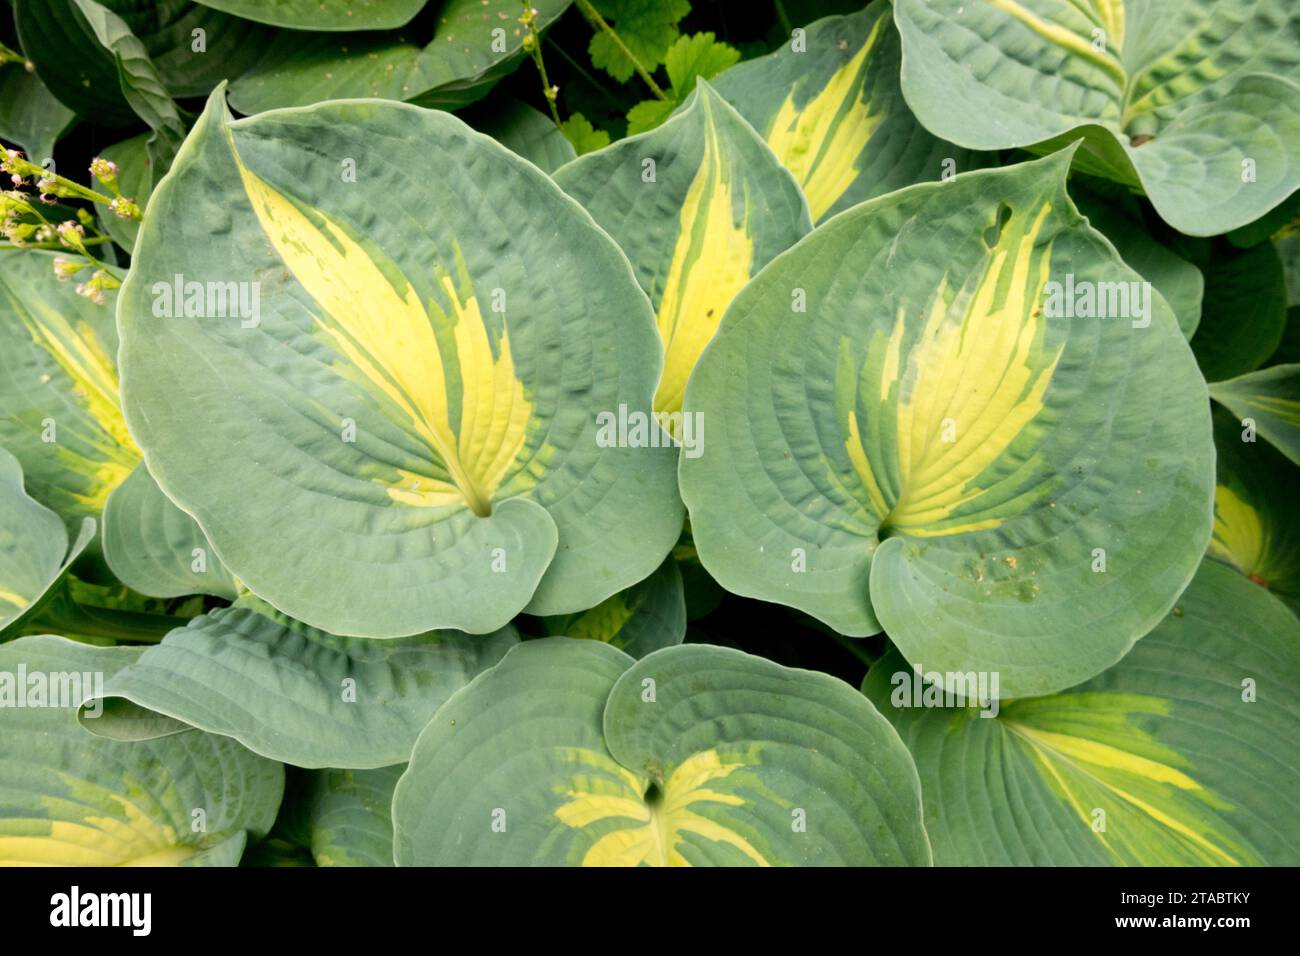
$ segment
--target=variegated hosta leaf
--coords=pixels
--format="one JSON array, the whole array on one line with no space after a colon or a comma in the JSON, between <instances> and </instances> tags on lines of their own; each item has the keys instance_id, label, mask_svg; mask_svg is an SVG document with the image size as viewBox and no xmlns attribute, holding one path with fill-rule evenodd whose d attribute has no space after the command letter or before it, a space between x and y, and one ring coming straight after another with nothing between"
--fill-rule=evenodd
<instances>
[{"instance_id":1,"label":"variegated hosta leaf","mask_svg":"<svg viewBox=\"0 0 1300 956\"><path fill-rule=\"evenodd\" d=\"M1091 681L1054 696L1003 702L995 716L983 717L977 708L943 707L942 695L917 698L913 670L895 653L873 666L864 685L865 693L899 729L920 768L927 830L939 865L1296 865L1300 860L1300 815L1294 795L1300 786L1300 707L1293 690L1300 684L1300 624L1282 603L1217 561L1206 561L1170 615L1119 663Z\"/></svg>"},{"instance_id":2,"label":"variegated hosta leaf","mask_svg":"<svg viewBox=\"0 0 1300 956\"><path fill-rule=\"evenodd\" d=\"M394 842L392 807L394 789L406 766L401 765L369 770L346 770L332 769L313 772L308 794L307 826L311 853L318 866L339 866L392 867L394 863Z\"/></svg>"},{"instance_id":3,"label":"variegated hosta leaf","mask_svg":"<svg viewBox=\"0 0 1300 956\"><path fill-rule=\"evenodd\" d=\"M1216 0L896 0L895 13L903 47L902 89L911 108L930 132L972 149L1030 148L1047 151L1082 136L1085 146L1078 156L1079 168L1142 187L1163 219L1189 235L1215 235L1257 220L1300 186L1300 92L1300 12L1290 0L1252 0L1231 5Z\"/></svg>"},{"instance_id":4,"label":"variegated hosta leaf","mask_svg":"<svg viewBox=\"0 0 1300 956\"><path fill-rule=\"evenodd\" d=\"M899 87L900 46L887 1L877 0L857 14L822 18L771 55L734 66L715 79L716 89L754 126L794 176L807 196L813 220L818 222L859 202L907 186L983 165L974 154L932 137L910 112Z\"/></svg>"},{"instance_id":5,"label":"variegated hosta leaf","mask_svg":"<svg viewBox=\"0 0 1300 956\"><path fill-rule=\"evenodd\" d=\"M344 36L327 33L281 33L266 54L253 69L232 81L230 100L235 109L248 114L281 107L308 105L332 98L371 97L417 102L425 106L452 109L475 101L521 62L524 32L518 20L523 8L517 0L447 0L439 5L433 35L426 45L411 27L396 31ZM533 0L538 31L550 25L567 9L572 0Z\"/></svg>"},{"instance_id":6,"label":"variegated hosta leaf","mask_svg":"<svg viewBox=\"0 0 1300 956\"><path fill-rule=\"evenodd\" d=\"M764 269L737 298L687 388L686 410L711 424L705 455L681 460L681 484L701 561L727 590L805 610L845 635L889 634L908 659L929 669L999 671L1003 696L1052 692L1085 680L1116 661L1165 614L1192 575L1209 539L1214 458L1205 385L1170 310L1078 215L1064 189L1069 151L1041 160L900 191L838 216Z\"/></svg>"},{"instance_id":7,"label":"variegated hosta leaf","mask_svg":"<svg viewBox=\"0 0 1300 956\"><path fill-rule=\"evenodd\" d=\"M0 443L21 461L32 496L59 514L74 529L84 517L99 517L108 497L140 461L140 452L128 431L118 402L117 333L114 321L115 293L108 292L103 306L77 294L73 282L59 282L54 273L55 254L34 250L0 253L0 395Z\"/></svg>"},{"instance_id":8,"label":"variegated hosta leaf","mask_svg":"<svg viewBox=\"0 0 1300 956\"><path fill-rule=\"evenodd\" d=\"M671 416L680 411L686 382L701 352L711 339L732 299L761 267L811 229L807 207L797 185L745 121L702 79L686 107L663 126L581 157L554 173L555 181L582 204L628 255L641 286L651 298L666 353L664 371L655 397L654 410ZM703 445L687 446L689 436L676 431L690 455Z\"/></svg>"},{"instance_id":9,"label":"variegated hosta leaf","mask_svg":"<svg viewBox=\"0 0 1300 956\"><path fill-rule=\"evenodd\" d=\"M110 678L103 688L103 715L83 722L94 733L125 740L151 739L191 727L235 738L256 753L300 767L377 768L406 760L416 737L440 705L479 672L493 665L519 640L511 626L486 637L447 632L381 642L337 637L284 618L255 598L244 597L232 608L217 610L188 622Z\"/></svg>"},{"instance_id":10,"label":"variegated hosta leaf","mask_svg":"<svg viewBox=\"0 0 1300 956\"><path fill-rule=\"evenodd\" d=\"M194 519L180 509L163 493L141 463L109 496L103 519L103 549L108 566L119 580L134 590L147 596L168 598L192 594L210 594L233 601L238 591L237 583L213 550Z\"/></svg>"},{"instance_id":11,"label":"variegated hosta leaf","mask_svg":"<svg viewBox=\"0 0 1300 956\"><path fill-rule=\"evenodd\" d=\"M335 103L232 122L215 94L174 167L153 195L121 297L124 407L162 489L200 524L226 566L254 592L298 620L337 634L392 638L444 627L480 633L498 629L521 610L551 615L585 609L650 574L671 549L681 525L672 446L606 448L598 444L598 414L649 407L662 358L649 306L618 247L540 171L448 114L385 102Z\"/></svg>"},{"instance_id":12,"label":"variegated hosta leaf","mask_svg":"<svg viewBox=\"0 0 1300 956\"><path fill-rule=\"evenodd\" d=\"M94 648L53 636L28 637L0 646L0 842L0 865L235 865L248 835L258 837L270 829L282 797L283 767L253 754L229 739L193 731L145 743L125 743L97 738L78 725L77 708L84 696L140 656L137 648Z\"/></svg>"},{"instance_id":13,"label":"variegated hosta leaf","mask_svg":"<svg viewBox=\"0 0 1300 956\"><path fill-rule=\"evenodd\" d=\"M1300 465L1300 364L1280 364L1231 379L1211 384L1209 394L1236 416L1244 424L1254 428L1293 462Z\"/></svg>"},{"instance_id":14,"label":"variegated hosta leaf","mask_svg":"<svg viewBox=\"0 0 1300 956\"><path fill-rule=\"evenodd\" d=\"M1217 467L1213 534L1208 554L1225 561L1300 611L1300 498L1296 494L1296 467L1225 410L1219 407L1214 413Z\"/></svg>"},{"instance_id":15,"label":"variegated hosta leaf","mask_svg":"<svg viewBox=\"0 0 1300 956\"><path fill-rule=\"evenodd\" d=\"M649 578L612 596L592 609L575 614L542 619L543 627L551 635L602 641L638 658L661 648L681 644L685 637L687 626L686 603L682 576L676 559L670 556Z\"/></svg>"},{"instance_id":16,"label":"variegated hosta leaf","mask_svg":"<svg viewBox=\"0 0 1300 956\"><path fill-rule=\"evenodd\" d=\"M69 535L60 517L27 495L25 490L21 465L10 453L0 446L0 641L18 636L21 623L31 619L49 597L52 589L94 536L96 524L92 518L84 519L78 536L69 550Z\"/></svg>"},{"instance_id":17,"label":"variegated hosta leaf","mask_svg":"<svg viewBox=\"0 0 1300 956\"><path fill-rule=\"evenodd\" d=\"M444 705L421 736L393 800L398 865L742 865L929 864L931 855L922 826L915 772L900 741L877 712L842 682L823 674L791 669L729 649L699 645L666 648L636 662L612 647L594 642L554 638L523 643Z\"/></svg>"},{"instance_id":18,"label":"variegated hosta leaf","mask_svg":"<svg viewBox=\"0 0 1300 956\"><path fill-rule=\"evenodd\" d=\"M196 0L203 5L254 21L297 30L348 31L388 29L404 26L424 5L427 0Z\"/></svg>"}]
</instances>

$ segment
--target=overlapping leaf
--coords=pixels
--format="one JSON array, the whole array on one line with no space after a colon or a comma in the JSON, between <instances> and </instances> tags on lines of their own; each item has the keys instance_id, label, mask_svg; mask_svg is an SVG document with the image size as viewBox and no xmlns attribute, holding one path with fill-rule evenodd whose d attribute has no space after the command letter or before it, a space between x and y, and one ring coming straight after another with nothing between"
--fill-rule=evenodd
<instances>
[{"instance_id":1,"label":"overlapping leaf","mask_svg":"<svg viewBox=\"0 0 1300 956\"><path fill-rule=\"evenodd\" d=\"M877 0L856 15L826 17L808 26L799 36L769 56L739 64L716 78L715 87L759 132L804 190L816 223L859 202L921 181L933 181L983 164L975 154L936 139L922 128L905 103L899 85L900 46L887 1Z\"/></svg>"},{"instance_id":2,"label":"overlapping leaf","mask_svg":"<svg viewBox=\"0 0 1300 956\"><path fill-rule=\"evenodd\" d=\"M195 521L168 499L141 463L109 496L103 518L103 549L108 566L119 580L139 593L153 597L175 597L193 594L209 594L233 600L238 592L237 583L213 550Z\"/></svg>"},{"instance_id":3,"label":"overlapping leaf","mask_svg":"<svg viewBox=\"0 0 1300 956\"><path fill-rule=\"evenodd\" d=\"M811 229L806 204L796 184L742 118L704 81L686 108L662 127L583 156L555 172L555 181L582 204L628 255L638 280L656 309L658 329L666 349L665 368L655 396L654 410L670 416L680 412L685 386L697 359L716 331L731 300L761 267ZM685 441L681 427L673 432Z\"/></svg>"},{"instance_id":4,"label":"overlapping leaf","mask_svg":"<svg viewBox=\"0 0 1300 956\"><path fill-rule=\"evenodd\" d=\"M1236 416L1244 424L1248 423L1293 462L1300 465L1300 364L1278 364L1228 380L1212 383L1209 393Z\"/></svg>"},{"instance_id":5,"label":"overlapping leaf","mask_svg":"<svg viewBox=\"0 0 1300 956\"><path fill-rule=\"evenodd\" d=\"M1250 428L1245 428L1224 409L1216 409L1214 419L1217 460L1214 525L1209 554L1227 562L1289 604L1300 609L1300 500L1295 493L1295 467Z\"/></svg>"},{"instance_id":6,"label":"overlapping leaf","mask_svg":"<svg viewBox=\"0 0 1300 956\"><path fill-rule=\"evenodd\" d=\"M0 446L0 641L17 636L24 621L30 620L40 608L69 566L83 551L95 533L95 520L84 518L79 533L70 549L68 532L59 516L31 498L24 489L23 471L20 463Z\"/></svg>"},{"instance_id":7,"label":"overlapping leaf","mask_svg":"<svg viewBox=\"0 0 1300 956\"><path fill-rule=\"evenodd\" d=\"M94 648L52 636L36 636L0 645L0 767L0 865L235 865L246 841L269 831L283 792L283 767L253 754L228 739L193 731L150 742L128 744L94 737L77 724L77 706L98 684L135 660L141 651L131 648Z\"/></svg>"},{"instance_id":8,"label":"overlapping leaf","mask_svg":"<svg viewBox=\"0 0 1300 956\"><path fill-rule=\"evenodd\" d=\"M124 406L160 486L200 525L229 570L255 592L292 617L337 634L392 637L445 627L480 633L497 629L521 610L551 615L585 609L650 574L671 548L680 526L671 447L599 447L595 421L601 411L648 407L661 359L648 304L615 244L538 170L446 114L387 102L337 103L232 122L215 94L171 174L155 191L122 295Z\"/></svg>"},{"instance_id":9,"label":"overlapping leaf","mask_svg":"<svg viewBox=\"0 0 1300 956\"><path fill-rule=\"evenodd\" d=\"M341 866L390 867L394 865L394 846L392 803L394 789L404 769L404 765L368 770L326 770L313 773L308 799L307 820L310 850L317 866Z\"/></svg>"},{"instance_id":10,"label":"overlapping leaf","mask_svg":"<svg viewBox=\"0 0 1300 956\"><path fill-rule=\"evenodd\" d=\"M232 608L217 610L188 622L108 679L102 691L103 715L84 722L91 732L123 740L152 739L192 727L237 739L252 751L299 767L374 768L405 761L420 730L444 701L479 672L495 663L518 639L512 627L481 637L445 631L383 642L337 637L284 618L256 598L244 597Z\"/></svg>"},{"instance_id":11,"label":"overlapping leaf","mask_svg":"<svg viewBox=\"0 0 1300 956\"><path fill-rule=\"evenodd\" d=\"M1202 322L1191 342L1202 372L1208 381L1215 382L1246 374L1260 367L1275 351L1281 342L1286 322L1286 287L1281 260L1273 243L1264 242L1241 252L1221 242L1204 252L1205 295Z\"/></svg>"},{"instance_id":12,"label":"overlapping leaf","mask_svg":"<svg viewBox=\"0 0 1300 956\"><path fill-rule=\"evenodd\" d=\"M1260 0L1226 4L1209 0L986 0L898 0L894 10L903 46L902 89L911 108L930 132L972 149L1023 147L1046 151L1082 136L1079 167L1144 189L1162 218L1189 235L1216 235L1259 219L1300 187L1300 88L1295 81L1300 63L1300 14L1288 0Z\"/></svg>"},{"instance_id":13,"label":"overlapping leaf","mask_svg":"<svg viewBox=\"0 0 1300 956\"><path fill-rule=\"evenodd\" d=\"M930 850L920 823L919 792L907 754L885 720L848 686L826 675L794 670L729 649L692 644L661 650L637 662L603 643L555 638L523 643L444 705L420 738L393 800L397 864L633 865L929 864Z\"/></svg>"},{"instance_id":14,"label":"overlapping leaf","mask_svg":"<svg viewBox=\"0 0 1300 956\"><path fill-rule=\"evenodd\" d=\"M0 443L21 461L30 493L76 528L84 517L98 517L108 497L140 461L140 453L128 431L118 403L117 336L113 313L115 294L110 292L104 306L77 295L71 282L58 282L53 269L55 254L31 249L0 254L0 353L6 357L0 369Z\"/></svg>"},{"instance_id":15,"label":"overlapping leaf","mask_svg":"<svg viewBox=\"0 0 1300 956\"><path fill-rule=\"evenodd\" d=\"M682 575L675 557L670 557L647 579L610 597L593 608L576 614L542 619L546 634L602 641L638 658L661 648L681 644L686 635L687 621L686 604Z\"/></svg>"},{"instance_id":16,"label":"overlapping leaf","mask_svg":"<svg viewBox=\"0 0 1300 956\"><path fill-rule=\"evenodd\" d=\"M1300 812L1292 795L1300 784L1300 707L1293 692L1300 678L1300 624L1282 603L1220 563L1207 560L1171 614L1121 662L1095 679L1055 696L1004 702L994 718L981 717L975 708L920 705L913 688L914 673L896 653L873 666L863 690L900 730L920 769L927 827L939 865L1296 865L1300 858Z\"/></svg>"},{"instance_id":17,"label":"overlapping leaf","mask_svg":"<svg viewBox=\"0 0 1300 956\"><path fill-rule=\"evenodd\" d=\"M450 109L473 102L520 63L524 32L518 20L523 8L516 0L450 0L439 7L432 38L412 28L344 37L328 33L281 33L258 64L231 84L231 104L242 113L253 113L279 107L308 105L332 98L379 97ZM550 26L569 5L572 0L534 0L537 30Z\"/></svg>"},{"instance_id":18,"label":"overlapping leaf","mask_svg":"<svg viewBox=\"0 0 1300 956\"><path fill-rule=\"evenodd\" d=\"M263 23L300 30L374 30L401 27L413 18L428 0L197 0L205 6Z\"/></svg>"},{"instance_id":19,"label":"overlapping leaf","mask_svg":"<svg viewBox=\"0 0 1300 956\"><path fill-rule=\"evenodd\" d=\"M842 214L771 263L741 292L691 380L684 408L711 425L705 455L681 461L681 485L700 558L722 585L735 593L793 605L850 636L887 631L910 661L938 671L999 670L1004 696L1052 692L1082 681L1115 662L1162 618L1190 578L1209 539L1213 488L1212 447L1206 388L1170 310L1078 215L1064 190L1068 151L1034 162L908 189Z\"/></svg>"}]
</instances>

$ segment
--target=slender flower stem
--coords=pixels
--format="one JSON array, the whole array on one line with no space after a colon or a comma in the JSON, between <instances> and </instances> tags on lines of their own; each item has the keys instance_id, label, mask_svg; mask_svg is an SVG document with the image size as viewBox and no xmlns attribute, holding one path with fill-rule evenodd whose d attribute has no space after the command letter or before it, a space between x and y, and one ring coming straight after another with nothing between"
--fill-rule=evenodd
<instances>
[{"instance_id":1,"label":"slender flower stem","mask_svg":"<svg viewBox=\"0 0 1300 956\"><path fill-rule=\"evenodd\" d=\"M546 70L541 49L541 44L536 25L537 11L531 6L531 0L523 0L524 13L520 18L520 22L528 32L524 41L524 49L529 52L535 63L543 85L543 95L547 102L552 119L557 127L562 126L556 103L559 89L550 83Z\"/></svg>"},{"instance_id":2,"label":"slender flower stem","mask_svg":"<svg viewBox=\"0 0 1300 956\"><path fill-rule=\"evenodd\" d=\"M594 27L606 33L625 56L629 58L638 74L658 99L667 101L668 97L614 29L610 26L588 0L576 0L576 5L582 13Z\"/></svg>"}]
</instances>

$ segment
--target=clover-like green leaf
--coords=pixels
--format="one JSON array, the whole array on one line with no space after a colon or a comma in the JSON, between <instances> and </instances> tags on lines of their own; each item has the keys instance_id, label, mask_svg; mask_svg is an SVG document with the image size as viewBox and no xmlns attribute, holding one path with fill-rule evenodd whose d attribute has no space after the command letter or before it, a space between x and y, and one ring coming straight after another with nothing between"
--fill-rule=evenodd
<instances>
[{"instance_id":1,"label":"clover-like green leaf","mask_svg":"<svg viewBox=\"0 0 1300 956\"><path fill-rule=\"evenodd\" d=\"M116 295L110 292L101 306L76 293L72 282L59 282L54 271L56 255L38 250L0 253L0 353L6 357L0 369L0 443L21 461L31 495L64 518L71 529L79 526L83 517L99 517L108 497L140 461L140 453L128 431L118 402L117 337L113 313Z\"/></svg>"},{"instance_id":2,"label":"clover-like green leaf","mask_svg":"<svg viewBox=\"0 0 1300 956\"><path fill-rule=\"evenodd\" d=\"M1293 607L1300 610L1300 501L1294 492L1295 467L1267 442L1257 440L1253 429L1245 428L1225 410L1219 407L1214 414L1217 467L1213 534L1208 553L1234 566L1254 582L1266 588Z\"/></svg>"},{"instance_id":3,"label":"clover-like green leaf","mask_svg":"<svg viewBox=\"0 0 1300 956\"><path fill-rule=\"evenodd\" d=\"M448 0L439 7L432 38L409 26L399 31L342 36L329 33L280 33L257 65L231 82L230 101L238 111L248 114L286 106L303 106L334 98L373 97L416 102L421 105L451 109L471 103L486 93L496 81L510 72L521 62L524 31L518 20L523 9L518 0ZM538 31L555 22L573 0L532 0Z\"/></svg>"},{"instance_id":4,"label":"clover-like green leaf","mask_svg":"<svg viewBox=\"0 0 1300 956\"><path fill-rule=\"evenodd\" d=\"M0 711L3 715L0 760L0 865L232 865L237 862L247 836L258 837L270 829L282 796L284 779L281 765L256 756L229 739L193 731L150 742L128 744L95 737L78 725L77 708L105 680L140 656L140 648L96 648L52 636L34 636L0 645Z\"/></svg>"},{"instance_id":5,"label":"clover-like green leaf","mask_svg":"<svg viewBox=\"0 0 1300 956\"><path fill-rule=\"evenodd\" d=\"M29 496L24 489L23 470L17 459L0 446L0 641L18 636L20 625L34 616L48 598L52 589L94 536L96 524L92 518L84 518L79 533L70 550L68 532L59 516Z\"/></svg>"},{"instance_id":6,"label":"clover-like green leaf","mask_svg":"<svg viewBox=\"0 0 1300 956\"><path fill-rule=\"evenodd\" d=\"M1292 796L1300 785L1300 709L1292 689L1300 682L1300 624L1282 603L1217 561L1206 561L1172 613L1122 661L1091 681L1054 696L1004 702L997 710L943 705L943 695L918 691L916 673L895 653L879 661L869 673L863 690L901 732L920 769L927 829L940 865L1295 865L1300 859L1300 812Z\"/></svg>"},{"instance_id":7,"label":"clover-like green leaf","mask_svg":"<svg viewBox=\"0 0 1300 956\"><path fill-rule=\"evenodd\" d=\"M440 705L476 674L497 662L519 639L511 627L483 637L445 631L389 641L340 638L284 618L256 598L244 597L234 606L193 619L109 678L102 690L103 714L83 722L91 732L123 740L151 739L191 727L235 738L252 751L299 767L374 768L405 761L421 729Z\"/></svg>"},{"instance_id":8,"label":"clover-like green leaf","mask_svg":"<svg viewBox=\"0 0 1300 956\"><path fill-rule=\"evenodd\" d=\"M335 103L231 122L216 93L171 172L154 193L120 300L124 407L157 481L170 498L195 518L227 567L255 593L292 617L336 634L391 638L443 627L480 633L498 629L521 610L553 615L585 609L652 573L671 548L681 524L670 448L599 447L596 420L601 411L649 407L661 359L651 311L618 247L538 169L448 114L384 101Z\"/></svg>"},{"instance_id":9,"label":"clover-like green leaf","mask_svg":"<svg viewBox=\"0 0 1300 956\"><path fill-rule=\"evenodd\" d=\"M202 5L254 21L297 30L349 31L390 29L403 26L419 12L428 0L196 0Z\"/></svg>"},{"instance_id":10,"label":"clover-like green leaf","mask_svg":"<svg viewBox=\"0 0 1300 956\"><path fill-rule=\"evenodd\" d=\"M592 609L575 614L542 619L545 632L551 635L602 641L638 658L664 647L681 644L685 637L687 625L686 603L682 576L676 558L670 557L647 579L610 597Z\"/></svg>"},{"instance_id":11,"label":"clover-like green leaf","mask_svg":"<svg viewBox=\"0 0 1300 956\"><path fill-rule=\"evenodd\" d=\"M771 258L800 239L811 227L806 203L791 175L781 167L747 123L702 80L689 105L669 122L647 134L627 138L603 150L580 157L553 174L556 182L583 205L629 256L638 280L656 309L658 329L666 351L664 371L655 396L654 410L670 416L679 414L686 383L698 358L716 331L731 300ZM703 439L702 435L686 436L678 426L673 429L679 438Z\"/></svg>"},{"instance_id":12,"label":"clover-like green leaf","mask_svg":"<svg viewBox=\"0 0 1300 956\"><path fill-rule=\"evenodd\" d=\"M1142 187L1163 219L1185 234L1205 236L1225 232L1260 218L1300 186L1300 154L1290 145L1300 141L1300 86L1294 82L1300 62L1300 18L1289 0L1261 0L1231 5L1204 0L898 0L894 8L903 48L902 89L912 110L931 133L972 149L1027 148L1048 151L1081 136L1085 145L1077 158L1081 169Z\"/></svg>"},{"instance_id":13,"label":"clover-like green leaf","mask_svg":"<svg viewBox=\"0 0 1300 956\"><path fill-rule=\"evenodd\" d=\"M103 518L103 550L107 564L117 578L135 591L153 597L174 597L193 594L209 594L232 600L237 596L237 583L213 551L196 522L166 497L142 463L109 495Z\"/></svg>"},{"instance_id":14,"label":"clover-like green leaf","mask_svg":"<svg viewBox=\"0 0 1300 956\"><path fill-rule=\"evenodd\" d=\"M593 0L592 5L600 19L612 26L619 36L617 40L601 27L586 8L579 6L596 28L588 46L593 65L604 70L621 83L629 81L636 67L633 58L645 69L653 70L662 62L679 36L678 22L692 10L689 0Z\"/></svg>"},{"instance_id":15,"label":"clover-like green leaf","mask_svg":"<svg viewBox=\"0 0 1300 956\"><path fill-rule=\"evenodd\" d=\"M726 648L692 645L666 648L637 661L599 642L554 638L524 643L444 704L419 739L393 800L397 864L561 865L742 865L929 864L931 855L920 820L915 770L889 724L850 687L827 675L791 669Z\"/></svg>"},{"instance_id":16,"label":"clover-like green leaf","mask_svg":"<svg viewBox=\"0 0 1300 956\"><path fill-rule=\"evenodd\" d=\"M736 593L792 605L850 636L886 631L909 659L930 670L999 670L1004 696L1053 692L1080 682L1115 662L1162 618L1193 574L1209 539L1213 490L1212 443L1206 386L1169 308L1078 214L1065 191L1068 151L1046 159L906 189L839 215L768 265L738 296L688 385L684 411L710 424L705 454L681 461L680 480L701 562L724 587Z\"/></svg>"},{"instance_id":17,"label":"clover-like green leaf","mask_svg":"<svg viewBox=\"0 0 1300 956\"><path fill-rule=\"evenodd\" d=\"M775 53L734 66L716 78L715 87L756 129L798 181L808 199L813 221L818 222L859 202L918 182L935 180L983 164L976 155L936 139L922 128L905 103L899 85L900 46L887 1L877 0L857 14L828 17L813 23Z\"/></svg>"},{"instance_id":18,"label":"clover-like green leaf","mask_svg":"<svg viewBox=\"0 0 1300 956\"><path fill-rule=\"evenodd\" d=\"M1234 414L1242 423L1251 425L1294 463L1300 464L1300 364L1280 364L1210 385L1210 395Z\"/></svg>"}]
</instances>

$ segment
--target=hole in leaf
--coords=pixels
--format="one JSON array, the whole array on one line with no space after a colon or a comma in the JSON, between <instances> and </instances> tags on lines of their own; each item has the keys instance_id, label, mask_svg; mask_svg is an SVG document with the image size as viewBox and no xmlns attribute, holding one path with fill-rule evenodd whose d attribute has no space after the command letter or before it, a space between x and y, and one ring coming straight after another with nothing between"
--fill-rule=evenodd
<instances>
[{"instance_id":1,"label":"hole in leaf","mask_svg":"<svg viewBox=\"0 0 1300 956\"><path fill-rule=\"evenodd\" d=\"M1000 240L1002 231L1013 215L1009 205L1005 203L999 203L996 221L983 232L983 240L986 246L991 249L997 246Z\"/></svg>"}]
</instances>

